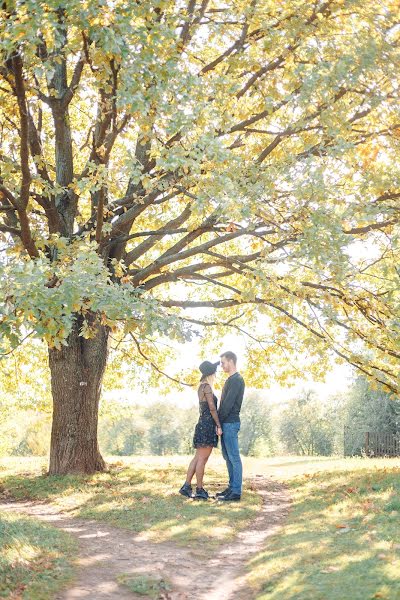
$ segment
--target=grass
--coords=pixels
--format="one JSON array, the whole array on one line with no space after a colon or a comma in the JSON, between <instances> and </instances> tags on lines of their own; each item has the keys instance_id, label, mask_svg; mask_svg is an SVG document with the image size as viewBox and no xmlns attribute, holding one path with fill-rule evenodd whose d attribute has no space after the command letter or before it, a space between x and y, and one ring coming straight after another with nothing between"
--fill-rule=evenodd
<instances>
[{"instance_id":1,"label":"grass","mask_svg":"<svg viewBox=\"0 0 400 600\"><path fill-rule=\"evenodd\" d=\"M288 484L293 501L287 524L248 565L250 582L257 592L257 600L367 600L372 599L400 600L400 459L324 459L293 459L271 459L268 464L270 472L278 473Z\"/></svg>"},{"instance_id":2,"label":"grass","mask_svg":"<svg viewBox=\"0 0 400 600\"><path fill-rule=\"evenodd\" d=\"M163 592L167 592L172 588L166 580L161 577L156 577L153 575L134 575L127 573L129 574L122 574L117 577L117 581L124 586L130 591L139 595L150 597L155 600L159 599Z\"/></svg>"},{"instance_id":3,"label":"grass","mask_svg":"<svg viewBox=\"0 0 400 600\"><path fill-rule=\"evenodd\" d=\"M319 457L276 457L269 459L244 459L244 471L249 478L258 474L271 474L288 484L293 501L286 524L248 564L249 580L259 600L369 600L380 598L386 600L400 600L400 459L343 459ZM44 499L77 516L96 519L130 530L145 532L147 537L155 542L167 540L193 547L197 541L212 550L227 539L232 539L254 516L261 504L258 495L246 486L242 502L237 505L193 502L178 495L177 491L184 479L188 457L113 457L109 472L88 476L48 477L44 475L46 464L45 459L0 459L0 494L22 499ZM217 453L211 457L206 477L206 488L216 492L225 482L225 465ZM131 590L151 597L163 582L123 574L120 581Z\"/></svg>"},{"instance_id":4,"label":"grass","mask_svg":"<svg viewBox=\"0 0 400 600\"><path fill-rule=\"evenodd\" d=\"M229 504L212 501L205 502L188 500L177 493L185 478L188 457L113 457L109 471L90 476L74 475L49 477L45 475L46 463L43 459L0 459L0 492L17 499L47 500L74 516L99 520L119 527L137 532L145 532L146 537L153 541L172 541L181 545L193 545L197 542L215 548L226 540L233 539L237 532L246 527L259 509L261 502L259 495L254 491L249 489L244 492L241 503ZM210 491L217 491L225 487L225 464L220 456L216 455L211 458L205 482Z\"/></svg>"},{"instance_id":5,"label":"grass","mask_svg":"<svg viewBox=\"0 0 400 600\"><path fill-rule=\"evenodd\" d=\"M67 584L73 574L72 559L76 552L75 542L68 534L55 528L32 519L18 515L0 512L0 598L8 598L28 600L45 600L53 598L55 593Z\"/></svg>"}]
</instances>

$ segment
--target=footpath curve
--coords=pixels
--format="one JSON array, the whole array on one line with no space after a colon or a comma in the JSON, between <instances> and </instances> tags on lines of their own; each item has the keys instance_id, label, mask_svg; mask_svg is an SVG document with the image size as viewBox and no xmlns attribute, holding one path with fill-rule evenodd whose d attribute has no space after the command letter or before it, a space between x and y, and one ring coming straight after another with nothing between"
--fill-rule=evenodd
<instances>
[{"instance_id":1,"label":"footpath curve","mask_svg":"<svg viewBox=\"0 0 400 600\"><path fill-rule=\"evenodd\" d=\"M30 501L19 502L9 501L0 502L0 511L24 514L46 522L69 533L77 538L79 551L76 561L77 571L73 585L56 595L56 600L75 600L79 599L102 600L143 600L143 596L133 593L117 583L117 577L122 574L153 576L163 578L170 583L171 589L160 593L159 600L188 600L194 597L200 600L251 600L255 594L247 584L245 566L248 560L265 546L267 539L276 533L283 524L289 510L290 499L286 486L272 478L257 476L248 483L263 497L263 505L254 520L232 541L207 555L207 548L185 548L170 542L155 543L147 540L145 532L136 533L114 527L94 520L75 518L49 504Z\"/></svg>"}]
</instances>

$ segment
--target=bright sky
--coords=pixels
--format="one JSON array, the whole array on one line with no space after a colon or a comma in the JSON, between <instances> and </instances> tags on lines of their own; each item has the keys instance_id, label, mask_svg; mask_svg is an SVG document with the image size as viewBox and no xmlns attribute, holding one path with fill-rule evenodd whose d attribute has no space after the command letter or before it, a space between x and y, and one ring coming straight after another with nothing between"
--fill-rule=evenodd
<instances>
[{"instance_id":1,"label":"bright sky","mask_svg":"<svg viewBox=\"0 0 400 600\"><path fill-rule=\"evenodd\" d=\"M268 385L267 380L265 385L266 396L270 402L274 404L286 402L304 388L315 390L322 401L333 394L343 392L349 387L349 381L352 375L352 369L346 365L334 365L333 370L327 373L325 383L315 381L310 377L305 376L304 381L298 381L293 387L283 387L277 384ZM244 353L244 344L242 338L232 335L221 340L216 349L215 355L206 358L213 362L219 360L220 353L227 350L233 350L238 356L238 369L240 372L241 357ZM197 404L197 396L194 390L188 389L184 391L175 393L173 397L168 396L168 398L176 402L183 407L188 407L192 404ZM204 358L199 356L195 348L189 348L192 344L188 344L182 347L182 353L180 359L185 366L192 366L194 360L195 364L199 364ZM223 371L219 369L217 375L216 393L219 394L226 377Z\"/></svg>"},{"instance_id":2,"label":"bright sky","mask_svg":"<svg viewBox=\"0 0 400 600\"><path fill-rule=\"evenodd\" d=\"M349 389L352 380L357 374L356 370L347 364L339 365L333 364L331 370L326 373L325 382L314 381L306 372L302 381L297 380L294 386L286 387L273 383L269 386L267 381L264 389L267 401L275 405L285 403L304 389L315 391L322 402L326 400L333 395L345 392ZM198 366L203 360L218 361L221 353L228 350L234 351L238 356L238 370L240 370L241 358L245 353L245 337L235 334L231 334L218 341L215 347L215 354L211 356L201 356L196 342L189 343L178 346L180 354L178 359L181 364L182 368L192 368L193 364ZM351 245L348 250L349 255L353 261L367 264L379 256L379 248L370 241L359 240ZM188 407L197 403L197 396L195 390L188 389L182 392L176 392L173 396L165 395L166 399L174 401L181 407ZM226 376L220 369L217 375L216 393L220 392ZM144 397L143 402L152 401ZM158 397L162 394L159 390Z\"/></svg>"},{"instance_id":3,"label":"bright sky","mask_svg":"<svg viewBox=\"0 0 400 600\"><path fill-rule=\"evenodd\" d=\"M325 383L317 382L305 374L304 381L297 380L295 386L285 387L275 384L269 386L266 380L265 396L272 405L284 404L303 389L314 389L321 401L326 400L329 396L345 391L349 388L353 370L347 365L333 365L333 370L327 373ZM238 357L238 368L240 372L241 358L245 352L245 344L242 337L233 334L226 336L217 342L215 348L215 353L209 356L202 356L197 341L177 345L179 367L183 369L192 369L193 365L198 366L203 360L218 361L221 353L228 350L234 351ZM166 400L171 401L183 408L188 408L198 403L196 389L188 388L181 392L176 391L171 394L163 393L162 385L158 388L149 389L147 394L139 394L137 390L119 390L112 394L107 394L107 396L133 403L139 403L147 405L160 400ZM218 398L226 376L220 368L217 373L216 392ZM167 368L166 372L172 375L173 371Z\"/></svg>"}]
</instances>

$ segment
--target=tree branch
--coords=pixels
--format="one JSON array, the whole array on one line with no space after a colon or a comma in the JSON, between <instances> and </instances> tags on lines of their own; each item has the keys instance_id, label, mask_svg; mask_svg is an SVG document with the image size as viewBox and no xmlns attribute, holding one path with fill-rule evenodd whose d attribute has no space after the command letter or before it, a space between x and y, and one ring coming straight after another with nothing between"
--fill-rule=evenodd
<instances>
[{"instance_id":1,"label":"tree branch","mask_svg":"<svg viewBox=\"0 0 400 600\"><path fill-rule=\"evenodd\" d=\"M380 230L385 228L400 223L399 219L393 219L385 221L373 223L364 226L349 228L351 229L342 229L345 234L360 234L366 233L373 230Z\"/></svg>"},{"instance_id":2,"label":"tree branch","mask_svg":"<svg viewBox=\"0 0 400 600\"><path fill-rule=\"evenodd\" d=\"M312 14L305 22L301 28L301 34L295 37L293 43L286 47L284 51L277 57L271 61L266 65L254 73L243 87L237 92L236 97L239 99L244 96L249 89L262 77L267 73L280 67L284 62L288 54L289 54L299 47L302 40L303 42L305 28L313 23L317 18L317 12L320 14L326 14L333 0L330 0L318 8L318 10L314 9Z\"/></svg>"},{"instance_id":3,"label":"tree branch","mask_svg":"<svg viewBox=\"0 0 400 600\"><path fill-rule=\"evenodd\" d=\"M156 277L154 277L148 280L142 285L143 289L149 290L164 283L176 281L183 279L199 272L200 271L209 270L218 267L218 266L227 267L227 264L231 265L236 262L245 263L251 262L258 259L260 256L260 252L249 255L240 255L228 257L220 257L222 259L211 263L207 262L198 263L185 267L176 270L168 273L164 273ZM230 269L230 274L234 273L234 269Z\"/></svg>"},{"instance_id":4,"label":"tree branch","mask_svg":"<svg viewBox=\"0 0 400 600\"><path fill-rule=\"evenodd\" d=\"M19 209L19 205L17 200L10 190L8 190L1 182L0 185L0 191L4 196L12 205L15 209Z\"/></svg>"},{"instance_id":5,"label":"tree branch","mask_svg":"<svg viewBox=\"0 0 400 600\"><path fill-rule=\"evenodd\" d=\"M243 48L245 42L249 27L248 26L247 18L246 18L242 28L241 36L223 53L208 64L203 67L199 73L200 76L203 75L212 70L226 58L235 51Z\"/></svg>"},{"instance_id":6,"label":"tree branch","mask_svg":"<svg viewBox=\"0 0 400 600\"><path fill-rule=\"evenodd\" d=\"M80 81L84 66L86 63L86 58L84 50L82 50L81 54L75 66L73 74L68 88L64 94L62 98L62 103L65 108L71 101L78 86Z\"/></svg>"},{"instance_id":7,"label":"tree branch","mask_svg":"<svg viewBox=\"0 0 400 600\"><path fill-rule=\"evenodd\" d=\"M21 237L21 233L22 233L20 229L15 229L17 228L10 227L0 224L0 231L4 233L9 233L16 236Z\"/></svg>"},{"instance_id":8,"label":"tree branch","mask_svg":"<svg viewBox=\"0 0 400 600\"><path fill-rule=\"evenodd\" d=\"M145 240L126 254L124 262L128 266L146 253L159 241L163 238L170 229L174 230L174 228L178 227L186 221L187 221L191 214L191 205L188 203L182 213L177 217L171 220L158 230L155 235L149 236L147 240Z\"/></svg>"},{"instance_id":9,"label":"tree branch","mask_svg":"<svg viewBox=\"0 0 400 600\"><path fill-rule=\"evenodd\" d=\"M175 382L188 387L194 387L191 383L184 382L172 377L163 371L141 350L140 345L137 339L131 331L129 336L131 336L135 344L139 354L150 364L152 368L162 375Z\"/></svg>"},{"instance_id":10,"label":"tree branch","mask_svg":"<svg viewBox=\"0 0 400 600\"><path fill-rule=\"evenodd\" d=\"M201 254L213 247L234 239L252 231L250 227L249 229L244 229L238 232L234 232L217 238L195 247L173 254L169 254L165 253L162 258L159 258L150 265L142 269L133 277L132 282L133 285L138 285L148 278L148 276L158 271L163 267L169 264L188 258L192 256Z\"/></svg>"},{"instance_id":11,"label":"tree branch","mask_svg":"<svg viewBox=\"0 0 400 600\"><path fill-rule=\"evenodd\" d=\"M27 103L23 75L23 65L21 56L18 51L15 51L11 58L12 69L15 81L15 92L18 104L20 123L20 157L22 177L19 200L15 200L17 209L21 232L20 236L26 250L31 258L40 256L32 238L28 216L26 210L28 204L30 193L31 175L29 165L29 123ZM7 196L11 202L11 195Z\"/></svg>"}]
</instances>

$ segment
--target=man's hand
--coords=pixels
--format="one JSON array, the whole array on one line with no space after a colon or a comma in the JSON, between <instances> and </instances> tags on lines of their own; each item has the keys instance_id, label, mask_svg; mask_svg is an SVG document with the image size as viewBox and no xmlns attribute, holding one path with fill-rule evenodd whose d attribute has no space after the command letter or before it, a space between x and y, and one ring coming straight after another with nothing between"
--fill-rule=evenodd
<instances>
[{"instance_id":1,"label":"man's hand","mask_svg":"<svg viewBox=\"0 0 400 600\"><path fill-rule=\"evenodd\" d=\"M216 427L216 432L218 436L221 436L222 434L222 428L218 427Z\"/></svg>"}]
</instances>

